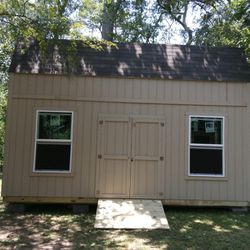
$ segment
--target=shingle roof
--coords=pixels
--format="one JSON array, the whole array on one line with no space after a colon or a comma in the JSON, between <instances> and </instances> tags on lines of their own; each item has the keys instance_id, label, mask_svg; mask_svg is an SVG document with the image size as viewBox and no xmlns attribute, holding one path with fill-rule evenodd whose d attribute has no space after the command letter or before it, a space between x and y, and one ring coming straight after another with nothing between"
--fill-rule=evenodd
<instances>
[{"instance_id":1,"label":"shingle roof","mask_svg":"<svg viewBox=\"0 0 250 250\"><path fill-rule=\"evenodd\" d=\"M69 49L72 42L68 40L60 40L60 46L52 45L49 47L46 59L42 59L42 54L37 43L33 42L25 46L21 43L17 46L13 56L10 68L10 72L18 73L49 74L72 74L88 76L100 76L123 77L172 79L193 80L232 81L239 81L250 82L250 69L245 57L242 49L222 47L218 48L211 48L200 46L170 45L160 44L124 44L120 43L115 46L109 46L105 45L102 50L98 50L88 47L79 41L74 41L76 46L73 55L69 56ZM23 50L24 46L27 49Z\"/></svg>"}]
</instances>

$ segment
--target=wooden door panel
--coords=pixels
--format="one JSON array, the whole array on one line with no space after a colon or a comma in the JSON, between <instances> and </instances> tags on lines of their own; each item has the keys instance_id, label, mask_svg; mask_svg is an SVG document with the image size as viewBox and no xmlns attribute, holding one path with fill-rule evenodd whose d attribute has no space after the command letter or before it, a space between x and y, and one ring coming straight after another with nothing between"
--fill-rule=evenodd
<instances>
[{"instance_id":1,"label":"wooden door panel","mask_svg":"<svg viewBox=\"0 0 250 250\"><path fill-rule=\"evenodd\" d=\"M119 117L101 116L99 120L98 137L98 148L96 182L96 195L100 197L110 197L125 198L129 197L130 175L130 166L129 157L131 149L131 128L129 120L127 117Z\"/></svg>"},{"instance_id":2,"label":"wooden door panel","mask_svg":"<svg viewBox=\"0 0 250 250\"><path fill-rule=\"evenodd\" d=\"M104 153L103 151L104 156L109 156L107 155L114 156L123 156L127 157L129 154L129 147L128 143L129 139L129 135L128 126L129 126L128 122L124 121L106 121L104 125L104 142L105 140L104 147Z\"/></svg>"},{"instance_id":3,"label":"wooden door panel","mask_svg":"<svg viewBox=\"0 0 250 250\"><path fill-rule=\"evenodd\" d=\"M98 135L98 147L96 181L96 196L106 198L145 198L156 199L163 195L165 140L165 125L164 121L152 117L148 118L107 116L101 116L99 120Z\"/></svg>"},{"instance_id":4,"label":"wooden door panel","mask_svg":"<svg viewBox=\"0 0 250 250\"><path fill-rule=\"evenodd\" d=\"M101 179L100 177L99 189L100 191L99 196L106 197L120 197L127 198L129 195L129 186L128 184L130 180L129 181L128 166L128 160L118 160L104 159L102 165L101 163L100 173Z\"/></svg>"},{"instance_id":5,"label":"wooden door panel","mask_svg":"<svg viewBox=\"0 0 250 250\"><path fill-rule=\"evenodd\" d=\"M154 198L158 197L158 159L157 161L147 160L135 160L132 165L131 168L131 189L130 196L134 198Z\"/></svg>"},{"instance_id":6,"label":"wooden door panel","mask_svg":"<svg viewBox=\"0 0 250 250\"><path fill-rule=\"evenodd\" d=\"M133 121L132 138L132 159L133 159L131 167L131 181L130 198L158 198L162 195L163 191L163 187L162 176L164 175L162 158L164 160L164 137L165 123L159 119L147 118L142 119L134 117Z\"/></svg>"},{"instance_id":7,"label":"wooden door panel","mask_svg":"<svg viewBox=\"0 0 250 250\"><path fill-rule=\"evenodd\" d=\"M134 142L134 148L133 146L134 151L133 153L135 157L139 156L146 157L158 157L159 153L159 128L158 123L135 122L134 122L133 133L135 137Z\"/></svg>"}]
</instances>

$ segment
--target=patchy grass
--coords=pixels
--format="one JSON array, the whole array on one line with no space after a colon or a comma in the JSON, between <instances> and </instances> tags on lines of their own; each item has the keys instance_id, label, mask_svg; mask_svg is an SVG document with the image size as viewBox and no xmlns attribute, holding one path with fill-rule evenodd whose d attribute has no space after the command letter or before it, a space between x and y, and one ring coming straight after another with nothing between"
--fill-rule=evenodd
<instances>
[{"instance_id":1,"label":"patchy grass","mask_svg":"<svg viewBox=\"0 0 250 250\"><path fill-rule=\"evenodd\" d=\"M91 211L87 214L75 215L70 210L67 205L40 205L28 207L27 212L11 214L6 211L4 205L0 204L0 249L28 249L32 248L41 249L126 249L249 249L250 243L250 213L243 214L233 213L227 210L221 209L179 208L166 208L166 213L171 229L169 230L98 230L94 229L95 207L91 207Z\"/></svg>"}]
</instances>

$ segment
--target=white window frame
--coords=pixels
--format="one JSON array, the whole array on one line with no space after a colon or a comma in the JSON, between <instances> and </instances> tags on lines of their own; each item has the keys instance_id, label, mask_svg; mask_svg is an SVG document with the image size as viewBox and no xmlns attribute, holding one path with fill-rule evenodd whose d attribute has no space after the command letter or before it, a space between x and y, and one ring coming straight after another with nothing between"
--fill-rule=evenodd
<instances>
[{"instance_id":1,"label":"white window frame","mask_svg":"<svg viewBox=\"0 0 250 250\"><path fill-rule=\"evenodd\" d=\"M193 177L214 177L218 178L225 177L225 163L224 146L225 126L225 118L224 116L204 115L189 115L189 119L188 123L189 127L188 144L188 176ZM191 173L190 168L190 151L191 147L200 148L202 149L207 148L209 149L210 148L216 149L217 148L222 150L222 174L195 174ZM220 144L204 144L192 143L191 140L191 132L192 134L191 128L191 124L192 118L207 118L222 119L222 143Z\"/></svg>"},{"instance_id":2,"label":"white window frame","mask_svg":"<svg viewBox=\"0 0 250 250\"><path fill-rule=\"evenodd\" d=\"M72 163L72 158L73 138L73 127L74 113L73 111L57 110L36 110L35 138L34 152L33 167L33 172L36 173L71 173ZM65 143L69 143L70 145L70 163L69 170L61 170L63 171L57 170L36 170L36 155L37 143L39 143L40 142L48 142L49 144L58 143L56 144ZM67 113L71 114L71 131L70 138L69 140L55 139L38 139L38 129L39 113L43 113L41 112L50 113Z\"/></svg>"}]
</instances>

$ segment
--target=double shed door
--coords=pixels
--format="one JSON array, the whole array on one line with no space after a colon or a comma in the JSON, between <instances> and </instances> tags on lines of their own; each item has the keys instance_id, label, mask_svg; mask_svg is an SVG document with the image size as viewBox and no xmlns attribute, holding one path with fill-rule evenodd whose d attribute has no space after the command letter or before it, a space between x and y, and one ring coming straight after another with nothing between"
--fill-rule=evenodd
<instances>
[{"instance_id":1,"label":"double shed door","mask_svg":"<svg viewBox=\"0 0 250 250\"><path fill-rule=\"evenodd\" d=\"M156 117L152 117L104 116L100 116L98 128L98 146L96 184L96 196L109 198L113 197L118 198L148 198L155 199L163 197L164 158L165 146L165 124L164 120Z\"/></svg>"}]
</instances>

